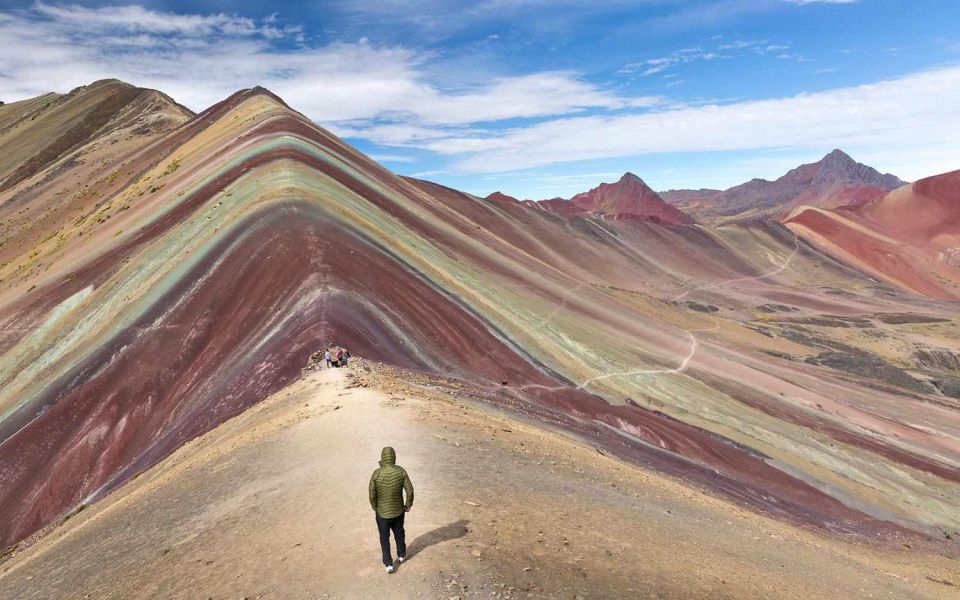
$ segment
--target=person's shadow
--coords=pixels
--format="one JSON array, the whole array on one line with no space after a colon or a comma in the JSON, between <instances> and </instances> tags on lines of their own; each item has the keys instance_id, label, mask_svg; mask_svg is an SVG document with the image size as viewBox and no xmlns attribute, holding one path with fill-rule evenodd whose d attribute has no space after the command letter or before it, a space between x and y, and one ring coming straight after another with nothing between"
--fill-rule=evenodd
<instances>
[{"instance_id":1,"label":"person's shadow","mask_svg":"<svg viewBox=\"0 0 960 600\"><path fill-rule=\"evenodd\" d=\"M407 560L411 559L417 554L430 546L462 537L468 533L468 528L469 520L462 519L455 522L442 526L420 535L409 544L407 548Z\"/></svg>"}]
</instances>

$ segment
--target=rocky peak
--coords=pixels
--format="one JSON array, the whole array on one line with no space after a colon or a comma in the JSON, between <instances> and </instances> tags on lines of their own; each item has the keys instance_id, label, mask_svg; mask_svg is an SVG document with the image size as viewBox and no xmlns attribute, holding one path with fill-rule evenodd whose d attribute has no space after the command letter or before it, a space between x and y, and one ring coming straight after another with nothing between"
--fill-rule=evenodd
<instances>
[{"instance_id":1,"label":"rocky peak","mask_svg":"<svg viewBox=\"0 0 960 600\"><path fill-rule=\"evenodd\" d=\"M652 196L659 198L655 191L650 188L641 178L627 171L616 183L603 183L588 191L576 195L570 200L577 203L597 198L607 198L614 197L631 200L638 200Z\"/></svg>"},{"instance_id":2,"label":"rocky peak","mask_svg":"<svg viewBox=\"0 0 960 600\"><path fill-rule=\"evenodd\" d=\"M821 164L825 165L833 165L841 167L848 166L854 166L858 164L853 158L840 149L834 149L821 159Z\"/></svg>"},{"instance_id":3,"label":"rocky peak","mask_svg":"<svg viewBox=\"0 0 960 600\"><path fill-rule=\"evenodd\" d=\"M587 213L620 217L632 217L674 224L691 224L695 222L689 216L667 203L639 177L627 171L616 183L603 183L588 191L575 195L569 202Z\"/></svg>"},{"instance_id":4,"label":"rocky peak","mask_svg":"<svg viewBox=\"0 0 960 600\"><path fill-rule=\"evenodd\" d=\"M520 201L518 199L509 195L505 194L500 191L496 191L486 196L485 200L491 201L510 202L516 203Z\"/></svg>"},{"instance_id":5,"label":"rocky peak","mask_svg":"<svg viewBox=\"0 0 960 600\"><path fill-rule=\"evenodd\" d=\"M622 189L632 191L638 192L642 194L655 193L640 177L630 172L626 172L615 184L600 184L603 185L615 185Z\"/></svg>"},{"instance_id":6,"label":"rocky peak","mask_svg":"<svg viewBox=\"0 0 960 600\"><path fill-rule=\"evenodd\" d=\"M832 185L838 183L872 186L888 191L906 184L901 180L892 174L882 174L872 167L859 163L843 151L835 148L818 162L800 166L786 175L796 180L809 182L815 188Z\"/></svg>"}]
</instances>

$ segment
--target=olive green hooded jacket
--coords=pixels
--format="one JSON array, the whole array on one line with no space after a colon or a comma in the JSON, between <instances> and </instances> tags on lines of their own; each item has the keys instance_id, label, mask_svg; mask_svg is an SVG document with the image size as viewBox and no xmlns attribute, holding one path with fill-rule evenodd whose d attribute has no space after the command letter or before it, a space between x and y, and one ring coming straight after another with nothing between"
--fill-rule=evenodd
<instances>
[{"instance_id":1,"label":"olive green hooded jacket","mask_svg":"<svg viewBox=\"0 0 960 600\"><path fill-rule=\"evenodd\" d=\"M407 508L412 507L414 496L414 489L407 473L402 467L396 465L396 453L392 447L384 447L381 453L380 467L373 472L369 484L369 498L371 506L380 517L387 519L399 516ZM403 493L406 492L406 502L404 503Z\"/></svg>"}]
</instances>

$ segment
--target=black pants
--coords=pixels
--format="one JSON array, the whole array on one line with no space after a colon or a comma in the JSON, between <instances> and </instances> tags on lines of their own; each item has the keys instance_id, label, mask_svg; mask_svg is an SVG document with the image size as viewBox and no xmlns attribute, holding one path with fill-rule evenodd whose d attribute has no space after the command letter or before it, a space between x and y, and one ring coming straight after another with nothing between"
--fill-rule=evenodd
<instances>
[{"instance_id":1,"label":"black pants","mask_svg":"<svg viewBox=\"0 0 960 600\"><path fill-rule=\"evenodd\" d=\"M377 514L376 519L379 533L383 564L390 567L393 563L390 545L390 531L392 531L396 542L398 556L402 557L406 556L405 534L404 527L404 512L393 518L386 519Z\"/></svg>"}]
</instances>

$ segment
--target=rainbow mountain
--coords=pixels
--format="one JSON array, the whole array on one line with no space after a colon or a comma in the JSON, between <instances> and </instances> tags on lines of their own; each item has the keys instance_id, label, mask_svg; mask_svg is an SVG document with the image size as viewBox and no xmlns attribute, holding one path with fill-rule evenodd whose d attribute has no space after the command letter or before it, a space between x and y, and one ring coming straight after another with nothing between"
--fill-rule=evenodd
<instances>
[{"instance_id":1,"label":"rainbow mountain","mask_svg":"<svg viewBox=\"0 0 960 600\"><path fill-rule=\"evenodd\" d=\"M260 87L244 90L196 115L159 93L108 80L75 91L0 106L0 138L5 149L0 179L0 548L16 543L137 476L176 449L299 378L310 354L330 342L346 346L352 354L432 376L481 402L571 433L625 460L675 476L757 511L824 530L865 535L956 532L960 527L960 413L956 393L960 372L955 299L918 294L832 253L820 234L812 244L799 224L752 220L715 227L562 214L522 203L488 200L390 172Z\"/></svg>"}]
</instances>

